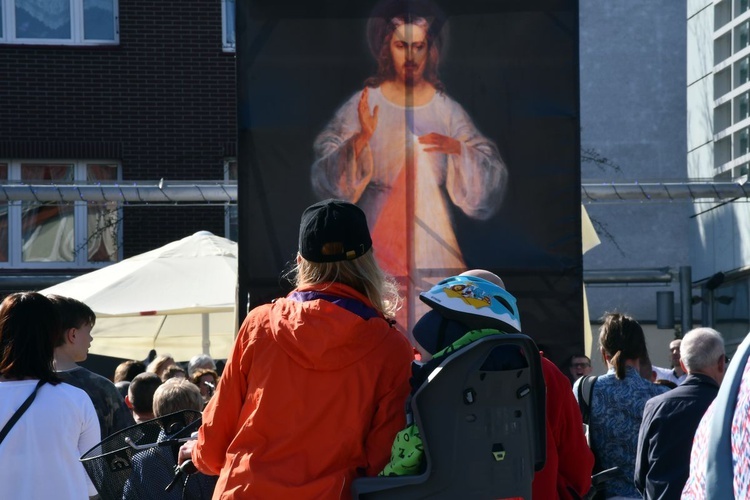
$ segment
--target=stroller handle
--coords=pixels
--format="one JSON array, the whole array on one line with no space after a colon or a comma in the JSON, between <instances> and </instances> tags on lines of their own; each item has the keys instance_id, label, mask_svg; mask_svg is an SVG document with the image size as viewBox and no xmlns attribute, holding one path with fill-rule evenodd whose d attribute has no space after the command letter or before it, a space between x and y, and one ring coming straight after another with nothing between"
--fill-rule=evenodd
<instances>
[{"instance_id":1,"label":"stroller handle","mask_svg":"<svg viewBox=\"0 0 750 500\"><path fill-rule=\"evenodd\" d=\"M134 450L141 451L157 447L164 446L168 446L182 444L188 441L195 439L194 437L190 437L174 439L170 439L154 443L147 444L141 445L136 444L130 437L125 437L124 440L126 444Z\"/></svg>"}]
</instances>

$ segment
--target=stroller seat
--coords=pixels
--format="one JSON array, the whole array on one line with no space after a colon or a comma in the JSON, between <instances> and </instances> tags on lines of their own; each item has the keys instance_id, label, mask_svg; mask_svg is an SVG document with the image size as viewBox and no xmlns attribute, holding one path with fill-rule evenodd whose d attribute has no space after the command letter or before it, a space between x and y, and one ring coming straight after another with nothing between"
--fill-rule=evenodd
<instances>
[{"instance_id":1,"label":"stroller seat","mask_svg":"<svg viewBox=\"0 0 750 500\"><path fill-rule=\"evenodd\" d=\"M430 375L414 394L410 405L424 445L425 470L419 475L355 479L352 485L353 497L357 499L410 499L426 498L467 499L530 498L534 472L544 467L546 450L545 389L539 351L531 338L522 334L499 334L482 338L448 356Z\"/></svg>"}]
</instances>

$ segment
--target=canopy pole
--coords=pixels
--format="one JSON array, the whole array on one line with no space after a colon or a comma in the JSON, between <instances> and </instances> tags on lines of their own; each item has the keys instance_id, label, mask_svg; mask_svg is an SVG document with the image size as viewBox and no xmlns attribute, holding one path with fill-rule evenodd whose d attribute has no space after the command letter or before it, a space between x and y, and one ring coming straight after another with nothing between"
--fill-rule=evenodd
<instances>
[{"instance_id":1,"label":"canopy pole","mask_svg":"<svg viewBox=\"0 0 750 500\"><path fill-rule=\"evenodd\" d=\"M202 329L202 350L203 354L210 355L210 346L209 323L209 318L207 313L201 313Z\"/></svg>"},{"instance_id":2,"label":"canopy pole","mask_svg":"<svg viewBox=\"0 0 750 500\"><path fill-rule=\"evenodd\" d=\"M153 340L153 344L152 348L156 351L156 344L162 329L166 320L166 315L162 316L162 317ZM142 317L145 313L141 313Z\"/></svg>"}]
</instances>

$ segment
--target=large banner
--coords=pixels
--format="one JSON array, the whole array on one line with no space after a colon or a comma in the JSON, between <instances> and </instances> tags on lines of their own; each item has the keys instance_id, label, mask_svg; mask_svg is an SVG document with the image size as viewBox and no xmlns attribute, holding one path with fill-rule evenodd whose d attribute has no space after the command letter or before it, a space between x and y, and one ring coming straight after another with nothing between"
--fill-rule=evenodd
<instances>
[{"instance_id":1,"label":"large banner","mask_svg":"<svg viewBox=\"0 0 750 500\"><path fill-rule=\"evenodd\" d=\"M251 307L285 293L291 285L280 276L296 256L299 220L303 208L323 198L341 198L357 203L367 214L378 262L400 282L405 303L397 319L399 327L406 332L425 310L417 294L445 277L473 268L489 269L502 277L508 290L518 298L523 328L556 363L583 347L582 274L580 211L578 44L578 6L576 0L392 0L370 1L236 0L239 132L239 227L241 292L249 292Z\"/></svg>"}]
</instances>

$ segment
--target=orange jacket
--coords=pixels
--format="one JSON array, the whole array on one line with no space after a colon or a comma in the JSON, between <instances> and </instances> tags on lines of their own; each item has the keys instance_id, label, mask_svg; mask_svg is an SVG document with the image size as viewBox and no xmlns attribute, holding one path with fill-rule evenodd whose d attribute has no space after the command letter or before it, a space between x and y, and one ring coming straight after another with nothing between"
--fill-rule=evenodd
<instances>
[{"instance_id":1,"label":"orange jacket","mask_svg":"<svg viewBox=\"0 0 750 500\"><path fill-rule=\"evenodd\" d=\"M581 413L572 391L569 379L547 358L542 357L542 369L546 387L546 431L547 442L546 465L534 475L532 498L565 500L579 498L589 491L591 484L591 476L594 463L594 457L587 443L583 429Z\"/></svg>"},{"instance_id":2,"label":"orange jacket","mask_svg":"<svg viewBox=\"0 0 750 500\"><path fill-rule=\"evenodd\" d=\"M206 408L192 459L201 472L220 475L213 499L350 498L350 482L357 476L377 474L388 461L393 437L404 425L404 405L408 394L412 350L406 338L381 317L366 319L327 300L300 301L287 297L252 310L243 323L215 393ZM356 299L370 306L365 296L344 285L330 284L327 288L318 286L321 293Z\"/></svg>"}]
</instances>

